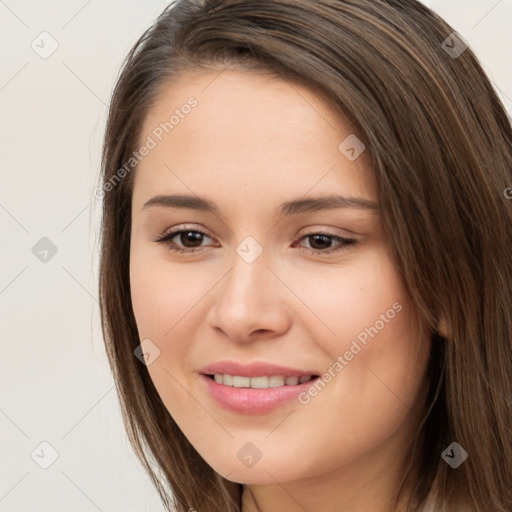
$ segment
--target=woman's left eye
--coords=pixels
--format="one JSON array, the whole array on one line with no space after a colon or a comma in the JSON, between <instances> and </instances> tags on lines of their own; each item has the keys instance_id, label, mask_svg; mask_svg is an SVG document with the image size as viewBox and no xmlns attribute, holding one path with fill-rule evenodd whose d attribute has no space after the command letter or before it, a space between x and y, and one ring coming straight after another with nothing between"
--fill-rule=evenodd
<instances>
[{"instance_id":1,"label":"woman's left eye","mask_svg":"<svg viewBox=\"0 0 512 512\"><path fill-rule=\"evenodd\" d=\"M166 245L169 250L181 253L189 253L196 252L201 249L202 241L203 237L210 238L207 234L201 231L193 229L184 229L183 228L169 232L153 241ZM351 239L322 232L315 232L304 235L292 245L295 246L301 241L306 239L321 248L302 247L302 249L314 254L327 254L348 249L348 247L357 243L356 239ZM181 244L185 247L181 247L171 240L178 237ZM338 245L333 248L331 246L331 241L335 241ZM190 242L191 246L187 246Z\"/></svg>"}]
</instances>

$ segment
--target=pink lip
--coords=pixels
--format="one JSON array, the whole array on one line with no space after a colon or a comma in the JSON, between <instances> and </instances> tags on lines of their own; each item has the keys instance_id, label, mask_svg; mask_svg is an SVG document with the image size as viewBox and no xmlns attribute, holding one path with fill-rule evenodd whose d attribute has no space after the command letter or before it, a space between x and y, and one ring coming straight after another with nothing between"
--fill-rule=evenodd
<instances>
[{"instance_id":1,"label":"pink lip","mask_svg":"<svg viewBox=\"0 0 512 512\"><path fill-rule=\"evenodd\" d=\"M200 370L201 378L211 395L221 407L238 413L251 414L261 414L271 411L288 403L297 398L300 393L306 391L317 379L312 379L307 382L294 385L286 385L281 387L264 389L238 388L217 383L208 375L225 374L249 377L266 376L274 376L295 377L319 375L315 370L307 371L261 362L256 362L246 365L242 365L233 361L223 361L207 366Z\"/></svg>"},{"instance_id":2,"label":"pink lip","mask_svg":"<svg viewBox=\"0 0 512 512\"><path fill-rule=\"evenodd\" d=\"M206 375L201 375L201 380L204 381L210 394L218 403L221 407L238 413L251 414L262 414L271 411L288 403L297 398L300 393L306 391L308 387L318 380L317 378L295 385L286 385L281 387L264 389L240 388L233 387L217 383L211 378Z\"/></svg>"},{"instance_id":3,"label":"pink lip","mask_svg":"<svg viewBox=\"0 0 512 512\"><path fill-rule=\"evenodd\" d=\"M263 362L255 362L245 365L232 361L221 361L207 366L201 369L200 373L207 375L223 374L235 375L249 377L266 376L279 376L290 377L297 376L295 377L318 375L319 373L314 370L303 370L286 367Z\"/></svg>"}]
</instances>

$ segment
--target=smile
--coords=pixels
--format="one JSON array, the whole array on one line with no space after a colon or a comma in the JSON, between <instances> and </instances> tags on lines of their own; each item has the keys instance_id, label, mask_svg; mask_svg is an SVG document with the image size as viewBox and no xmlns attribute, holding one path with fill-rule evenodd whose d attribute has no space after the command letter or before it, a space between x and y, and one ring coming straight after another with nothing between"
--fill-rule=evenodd
<instances>
[{"instance_id":1,"label":"smile","mask_svg":"<svg viewBox=\"0 0 512 512\"><path fill-rule=\"evenodd\" d=\"M246 388L259 389L276 388L286 386L293 386L307 382L316 376L292 376L288 377L276 375L270 376L262 376L250 377L226 374L214 374L209 377L214 379L216 383L237 388Z\"/></svg>"},{"instance_id":2,"label":"smile","mask_svg":"<svg viewBox=\"0 0 512 512\"><path fill-rule=\"evenodd\" d=\"M204 391L213 399L217 406L234 413L252 415L268 413L289 404L298 403L297 399L300 394L306 392L308 388L316 382L319 377L315 375L297 377L291 376L261 376L251 377L226 374L201 374L201 381L205 386Z\"/></svg>"}]
</instances>

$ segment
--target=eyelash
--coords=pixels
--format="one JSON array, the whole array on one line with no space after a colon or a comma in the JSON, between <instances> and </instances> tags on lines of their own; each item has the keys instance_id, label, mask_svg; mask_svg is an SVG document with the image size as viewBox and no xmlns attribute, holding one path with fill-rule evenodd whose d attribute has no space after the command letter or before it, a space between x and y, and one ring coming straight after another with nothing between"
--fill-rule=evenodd
<instances>
[{"instance_id":1,"label":"eyelash","mask_svg":"<svg viewBox=\"0 0 512 512\"><path fill-rule=\"evenodd\" d=\"M317 255L323 255L348 250L349 246L355 245L358 243L356 240L342 237L323 232L312 232L301 236L294 244L310 237L317 235L325 236L342 244L333 249L325 250L319 250L306 247L301 247L304 251ZM180 228L167 233L154 241L162 244L166 246L168 250L180 253L193 253L202 250L203 247L191 248L184 248L177 247L175 243L170 241L173 238L183 233L198 233L207 237L210 238L206 233L196 229L186 229Z\"/></svg>"}]
</instances>

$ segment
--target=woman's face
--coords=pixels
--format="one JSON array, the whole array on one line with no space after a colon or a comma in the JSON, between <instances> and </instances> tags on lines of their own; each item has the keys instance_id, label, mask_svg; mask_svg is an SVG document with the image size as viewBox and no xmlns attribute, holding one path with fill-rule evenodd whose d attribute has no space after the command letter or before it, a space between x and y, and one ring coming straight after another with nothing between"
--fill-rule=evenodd
<instances>
[{"instance_id":1,"label":"woman's face","mask_svg":"<svg viewBox=\"0 0 512 512\"><path fill-rule=\"evenodd\" d=\"M149 372L167 409L196 450L217 472L232 481L256 484L283 482L343 473L350 468L351 478L364 471L365 478L392 473L407 454L406 445L417 422L424 397L428 347L402 281L389 255L381 228L377 194L366 151L348 123L336 115L327 102L307 88L251 72L228 70L221 72L188 73L163 92L145 120L140 141L148 147L136 171L133 190L130 273L133 308ZM188 201L166 199L162 196L188 196ZM172 231L185 231L157 242ZM204 200L213 205L216 211L206 210ZM331 202L319 200L330 195Z\"/></svg>"}]
</instances>

